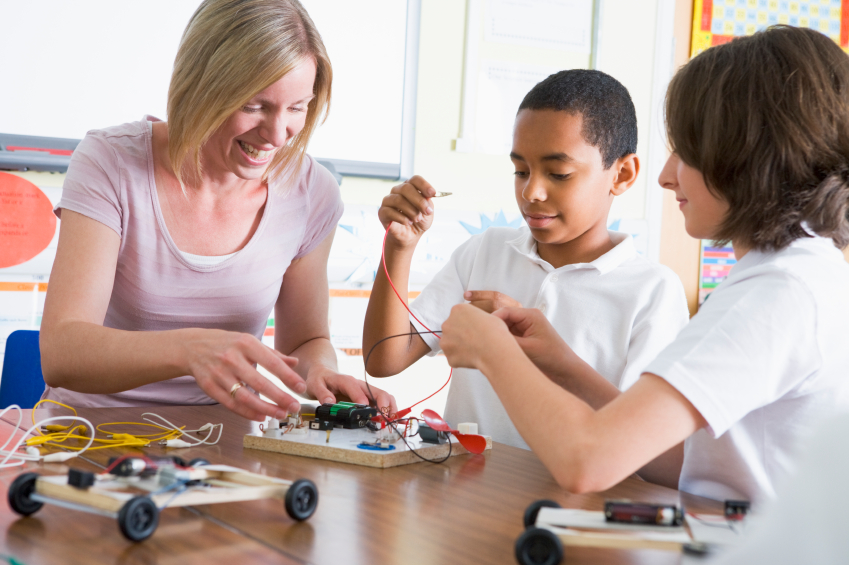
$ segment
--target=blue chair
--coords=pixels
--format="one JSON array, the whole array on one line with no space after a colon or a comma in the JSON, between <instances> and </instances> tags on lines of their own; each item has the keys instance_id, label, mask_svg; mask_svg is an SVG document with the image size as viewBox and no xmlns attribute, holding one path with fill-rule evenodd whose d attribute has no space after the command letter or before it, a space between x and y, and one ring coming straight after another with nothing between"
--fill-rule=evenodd
<instances>
[{"instance_id":1,"label":"blue chair","mask_svg":"<svg viewBox=\"0 0 849 565\"><path fill-rule=\"evenodd\" d=\"M45 383L43 379L39 343L39 331L29 330L16 330L9 335L6 344L2 372L0 379L0 409L5 408L13 404L17 404L24 409L32 408L40 399L45 389Z\"/></svg>"}]
</instances>

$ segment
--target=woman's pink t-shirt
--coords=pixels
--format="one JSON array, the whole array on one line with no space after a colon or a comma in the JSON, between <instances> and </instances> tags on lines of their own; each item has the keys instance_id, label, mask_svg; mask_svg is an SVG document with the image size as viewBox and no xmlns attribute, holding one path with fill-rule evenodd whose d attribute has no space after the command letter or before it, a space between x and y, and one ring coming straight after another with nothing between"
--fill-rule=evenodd
<instances>
[{"instance_id":1,"label":"woman's pink t-shirt","mask_svg":"<svg viewBox=\"0 0 849 565\"><path fill-rule=\"evenodd\" d=\"M54 212L59 216L64 208L87 216L114 230L121 238L113 288L103 326L130 331L158 331L185 328L212 328L251 334L260 339L266 327L267 320L280 293L283 276L292 261L309 253L335 228L343 210L338 184L328 171L307 155L296 182L288 187L270 185L261 222L245 247L215 266L196 266L185 260L169 234L159 205L154 178L151 117L141 121L89 132L74 152L63 188L62 197ZM210 404L214 402L189 375L114 394L87 394L47 386L44 397L78 407ZM285 325L287 320L274 320L277 327Z\"/></svg>"}]
</instances>

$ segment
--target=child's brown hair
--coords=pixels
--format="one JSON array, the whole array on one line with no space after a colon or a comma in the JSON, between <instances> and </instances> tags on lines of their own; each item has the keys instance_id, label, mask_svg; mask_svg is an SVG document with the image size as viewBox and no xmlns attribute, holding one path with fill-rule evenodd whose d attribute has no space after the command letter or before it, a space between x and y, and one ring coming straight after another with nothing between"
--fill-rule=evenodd
<instances>
[{"instance_id":1,"label":"child's brown hair","mask_svg":"<svg viewBox=\"0 0 849 565\"><path fill-rule=\"evenodd\" d=\"M666 97L666 125L672 150L688 165L702 172L709 189L729 204L729 211L714 238L721 242L734 241L753 249L766 251L783 249L796 239L808 236L802 224L821 236L832 238L839 248L849 244L849 66L849 57L828 37L809 29L779 26L708 49L679 70L671 82Z\"/></svg>"}]
</instances>

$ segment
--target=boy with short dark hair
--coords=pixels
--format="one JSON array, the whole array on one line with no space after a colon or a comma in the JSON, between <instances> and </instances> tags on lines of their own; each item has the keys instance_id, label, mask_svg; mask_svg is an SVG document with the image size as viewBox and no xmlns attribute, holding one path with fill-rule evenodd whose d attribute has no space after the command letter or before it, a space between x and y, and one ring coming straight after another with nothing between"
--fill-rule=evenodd
<instances>
[{"instance_id":1,"label":"boy with short dark hair","mask_svg":"<svg viewBox=\"0 0 849 565\"><path fill-rule=\"evenodd\" d=\"M632 186L638 174L636 111L624 85L600 71L572 70L556 73L535 86L524 99L517 114L511 158L515 166L515 197L528 228L492 228L464 243L411 306L413 314L432 330L439 330L453 306L466 300L490 313L501 306L518 304L539 309L595 377L567 383L556 367L540 367L553 381L575 391L591 405L600 408L638 378L643 368L672 340L689 319L681 283L670 270L638 256L631 236L607 230L607 219L612 200ZM388 231L384 254L390 277L405 300L411 261L418 239L432 225L434 188L418 175L392 189L379 210L379 218ZM444 417L451 423L478 422L480 432L500 442L527 448L485 377L477 370L459 369L455 370ZM363 348L367 352L379 339L411 330L424 331L394 295L383 271L379 267L366 314ZM368 372L376 377L395 375L426 354L439 352L439 339L430 333L383 342L369 359Z\"/></svg>"}]
</instances>

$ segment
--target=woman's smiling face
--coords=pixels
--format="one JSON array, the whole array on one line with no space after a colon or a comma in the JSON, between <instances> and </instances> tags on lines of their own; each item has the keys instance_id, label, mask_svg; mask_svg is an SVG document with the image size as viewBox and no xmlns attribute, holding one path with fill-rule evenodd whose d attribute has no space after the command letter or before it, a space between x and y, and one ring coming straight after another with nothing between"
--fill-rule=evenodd
<instances>
[{"instance_id":1,"label":"woman's smiling face","mask_svg":"<svg viewBox=\"0 0 849 565\"><path fill-rule=\"evenodd\" d=\"M221 180L231 175L244 180L257 180L262 178L276 151L290 142L304 128L309 102L314 97L313 90L316 74L316 65L313 59L305 59L283 77L252 97L244 107L231 115L212 135L204 145L202 155L205 176Z\"/></svg>"}]
</instances>

